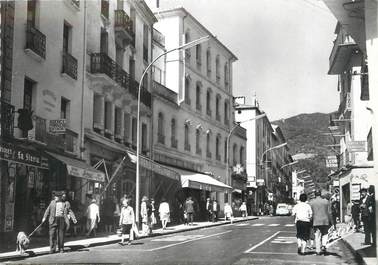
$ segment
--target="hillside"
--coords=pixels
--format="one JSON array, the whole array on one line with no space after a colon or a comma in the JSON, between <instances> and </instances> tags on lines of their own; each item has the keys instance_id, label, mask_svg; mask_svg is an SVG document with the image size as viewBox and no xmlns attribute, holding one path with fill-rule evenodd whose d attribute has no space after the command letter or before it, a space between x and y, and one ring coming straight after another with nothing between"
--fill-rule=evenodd
<instances>
[{"instance_id":1,"label":"hillside","mask_svg":"<svg viewBox=\"0 0 378 265\"><path fill-rule=\"evenodd\" d=\"M324 134L330 131L328 130L329 122L329 114L319 113L313 113L311 114L300 114L296 116L285 119L283 119L272 122L274 124L280 126L285 136L292 155L300 162L294 166L296 169L301 170L305 169L307 172L303 174L312 176L317 187L326 188L327 176L331 171L325 166L325 156L333 154L330 148L324 146L333 144L332 137Z\"/></svg>"}]
</instances>

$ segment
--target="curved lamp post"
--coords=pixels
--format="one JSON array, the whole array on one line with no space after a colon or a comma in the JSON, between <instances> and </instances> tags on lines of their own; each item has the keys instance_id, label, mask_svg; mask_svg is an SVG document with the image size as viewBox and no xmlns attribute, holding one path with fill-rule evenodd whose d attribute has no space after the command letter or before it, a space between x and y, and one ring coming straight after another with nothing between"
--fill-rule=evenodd
<instances>
[{"instance_id":1,"label":"curved lamp post","mask_svg":"<svg viewBox=\"0 0 378 265\"><path fill-rule=\"evenodd\" d=\"M262 165L264 164L262 163L267 161L263 161L264 157L265 154L270 151L281 148L287 145L287 142L280 144L276 146L274 146L270 148L269 148L263 152L260 162L260 165Z\"/></svg>"},{"instance_id":2,"label":"curved lamp post","mask_svg":"<svg viewBox=\"0 0 378 265\"><path fill-rule=\"evenodd\" d=\"M284 165L279 168L282 169L288 166L291 166L298 163L298 161L295 161Z\"/></svg>"},{"instance_id":3,"label":"curved lamp post","mask_svg":"<svg viewBox=\"0 0 378 265\"><path fill-rule=\"evenodd\" d=\"M177 47L169 50L163 53L158 56L147 66L142 75L138 86L137 109L137 128L136 151L136 199L136 207L135 211L136 215L136 222L139 223L139 202L140 184L139 186L140 178L139 162L140 136L140 98L141 88L143 81L143 79L146 74L154 63L159 59L167 54L172 52L174 51L183 50L196 46L196 45L209 40L211 36L206 36Z\"/></svg>"}]
</instances>

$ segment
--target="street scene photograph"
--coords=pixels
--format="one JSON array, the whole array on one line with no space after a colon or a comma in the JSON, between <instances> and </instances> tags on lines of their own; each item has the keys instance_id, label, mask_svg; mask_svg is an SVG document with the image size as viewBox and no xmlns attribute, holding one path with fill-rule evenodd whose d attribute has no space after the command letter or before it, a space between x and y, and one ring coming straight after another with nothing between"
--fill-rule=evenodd
<instances>
[{"instance_id":1,"label":"street scene photograph","mask_svg":"<svg viewBox=\"0 0 378 265\"><path fill-rule=\"evenodd\" d=\"M63 264L256 265L377 265L377 223L375 190L378 184L378 6L378 0L0 0L0 264Z\"/></svg>"}]
</instances>

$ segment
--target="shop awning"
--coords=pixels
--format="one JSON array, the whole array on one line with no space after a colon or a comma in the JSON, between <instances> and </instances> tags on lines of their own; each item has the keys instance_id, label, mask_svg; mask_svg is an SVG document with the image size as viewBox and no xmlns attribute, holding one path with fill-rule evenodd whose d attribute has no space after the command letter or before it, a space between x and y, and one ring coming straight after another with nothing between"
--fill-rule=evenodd
<instances>
[{"instance_id":1,"label":"shop awning","mask_svg":"<svg viewBox=\"0 0 378 265\"><path fill-rule=\"evenodd\" d=\"M232 193L233 191L233 193L237 193L241 194L242 192L242 190L238 189L233 189Z\"/></svg>"},{"instance_id":2,"label":"shop awning","mask_svg":"<svg viewBox=\"0 0 378 265\"><path fill-rule=\"evenodd\" d=\"M162 165L158 163L143 156L139 156L139 160L140 166L148 170L150 170L158 174L175 180L180 181L180 174L177 172L168 167ZM127 154L131 162L135 164L136 162L136 154L133 153L128 151Z\"/></svg>"},{"instance_id":3,"label":"shop awning","mask_svg":"<svg viewBox=\"0 0 378 265\"><path fill-rule=\"evenodd\" d=\"M230 191L233 188L215 179L208 175L184 170L170 167L173 170L179 173L181 177L181 183L183 188L188 188L211 191L226 192Z\"/></svg>"},{"instance_id":4,"label":"shop awning","mask_svg":"<svg viewBox=\"0 0 378 265\"><path fill-rule=\"evenodd\" d=\"M46 152L48 154L58 160L66 164L67 171L69 175L95 181L98 182L105 182L105 175L104 173L100 171L95 169L81 160L76 159L60 155L54 153Z\"/></svg>"}]
</instances>

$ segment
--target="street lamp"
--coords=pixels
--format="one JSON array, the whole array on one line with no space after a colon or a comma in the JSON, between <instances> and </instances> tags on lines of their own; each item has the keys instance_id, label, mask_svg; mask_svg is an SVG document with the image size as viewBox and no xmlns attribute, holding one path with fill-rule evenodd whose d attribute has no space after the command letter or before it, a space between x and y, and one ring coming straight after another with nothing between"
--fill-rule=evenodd
<instances>
[{"instance_id":1,"label":"street lamp","mask_svg":"<svg viewBox=\"0 0 378 265\"><path fill-rule=\"evenodd\" d=\"M229 144L230 138L235 129L241 124L245 122L250 121L257 120L266 116L266 113L262 113L264 114L258 115L250 119L244 121L238 122L237 123L230 131L227 137L226 142L227 146L226 151L226 180L229 181ZM231 182L228 183L231 184Z\"/></svg>"},{"instance_id":2,"label":"street lamp","mask_svg":"<svg viewBox=\"0 0 378 265\"><path fill-rule=\"evenodd\" d=\"M281 169L285 168L283 167L291 166L298 163L298 161L295 161L284 165L279 168Z\"/></svg>"},{"instance_id":3,"label":"street lamp","mask_svg":"<svg viewBox=\"0 0 378 265\"><path fill-rule=\"evenodd\" d=\"M141 88L143 81L143 79L146 74L154 63L159 59L169 53L174 52L172 51L184 50L190 48L191 48L210 39L209 35L205 36L198 39L169 50L161 54L154 59L146 68L142 74L138 87L137 108L137 128L136 151L136 212L136 222L139 223L139 199L140 187L139 183L140 178L139 161L140 129L140 98Z\"/></svg>"},{"instance_id":4,"label":"street lamp","mask_svg":"<svg viewBox=\"0 0 378 265\"><path fill-rule=\"evenodd\" d=\"M269 148L263 152L260 162L260 165L263 165L263 159L265 154L270 151L281 148L287 145L287 142L280 144L276 146L274 146L270 148Z\"/></svg>"}]
</instances>

